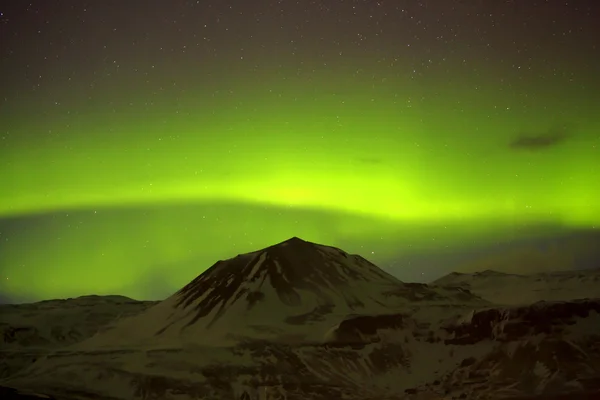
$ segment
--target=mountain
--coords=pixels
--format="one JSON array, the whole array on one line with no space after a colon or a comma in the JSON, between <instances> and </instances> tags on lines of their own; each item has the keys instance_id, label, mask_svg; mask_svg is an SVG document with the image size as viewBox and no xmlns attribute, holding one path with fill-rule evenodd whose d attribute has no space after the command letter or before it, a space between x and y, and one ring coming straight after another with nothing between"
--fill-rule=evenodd
<instances>
[{"instance_id":1,"label":"mountain","mask_svg":"<svg viewBox=\"0 0 600 400\"><path fill-rule=\"evenodd\" d=\"M529 304L539 301L565 301L578 298L591 298L600 297L600 268L585 270L549 272L526 275L504 273L490 270L472 273L460 273L454 272L429 283L433 287L460 288L471 292L493 303L510 305Z\"/></svg>"},{"instance_id":2,"label":"mountain","mask_svg":"<svg viewBox=\"0 0 600 400\"><path fill-rule=\"evenodd\" d=\"M472 301L482 304L482 300L462 290L445 289L433 290L424 285L406 285L360 256L348 254L340 249L293 238L273 246L217 263L169 298L136 317L122 321L112 330L93 337L81 344L90 347L130 344L154 346L168 346L174 343L195 343L199 336L214 345L226 345L248 338L275 341L320 341L323 332L349 314L374 314L389 313L410 302L421 301L433 302Z\"/></svg>"},{"instance_id":3,"label":"mountain","mask_svg":"<svg viewBox=\"0 0 600 400\"><path fill-rule=\"evenodd\" d=\"M64 345L54 344L32 360L23 355L21 366L10 370L0 382L14 399L20 396L15 390L43 393L57 400L125 399L361 399L514 399L586 398L600 392L600 299L578 299L578 293L568 299L516 305L495 304L472 293L452 276L433 285L402 283L363 258L332 247L293 238L277 245L218 262L172 296L157 304L141 305L126 318L109 318L108 324ZM505 275L486 270L477 277L494 286L493 281L506 279ZM12 350L15 359L29 351L25 345Z\"/></svg>"}]
</instances>

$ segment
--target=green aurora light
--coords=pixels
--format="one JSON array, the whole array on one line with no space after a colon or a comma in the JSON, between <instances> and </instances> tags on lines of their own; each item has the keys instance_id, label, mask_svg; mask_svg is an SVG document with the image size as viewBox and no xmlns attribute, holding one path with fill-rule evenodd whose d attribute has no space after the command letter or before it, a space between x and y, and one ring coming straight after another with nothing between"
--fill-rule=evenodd
<instances>
[{"instance_id":1,"label":"green aurora light","mask_svg":"<svg viewBox=\"0 0 600 400\"><path fill-rule=\"evenodd\" d=\"M551 94L542 86L528 87L538 95L525 100L517 91L509 93L485 80L436 82L426 84L390 82L367 86L349 77L320 76L310 85L282 80L264 81L259 85L230 84L231 90L207 91L200 87L187 88L188 97L163 94L148 101L149 94L120 91L117 101L110 87L89 103L76 104L82 93L61 100L72 105L67 112L49 112L42 107L34 119L16 112L9 123L11 133L2 144L0 214L6 220L28 219L35 220L0 245L4 292L44 298L89 293L117 293L146 298L154 286L178 288L216 261L293 236L344 247L353 242L348 251L392 257L403 240L423 249L430 248L432 231L442 247L501 235L499 231L513 225L550 225L571 228L591 228L600 224L600 158L598 154L600 123L591 104L593 96L574 102L560 95L573 89L553 86ZM541 133L565 123L575 125L565 143L537 151L511 149L508 144L523 132ZM376 237L396 235L396 243L378 243Z\"/></svg>"}]
</instances>

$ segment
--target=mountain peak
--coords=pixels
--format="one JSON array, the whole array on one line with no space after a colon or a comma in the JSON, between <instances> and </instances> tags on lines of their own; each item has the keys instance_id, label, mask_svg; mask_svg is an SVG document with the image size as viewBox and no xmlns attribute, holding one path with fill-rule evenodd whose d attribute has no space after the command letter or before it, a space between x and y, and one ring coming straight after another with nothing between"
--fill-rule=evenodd
<instances>
[{"instance_id":1,"label":"mountain peak","mask_svg":"<svg viewBox=\"0 0 600 400\"><path fill-rule=\"evenodd\" d=\"M198 300L206 305L206 310L201 314L208 314L218 302L222 307L231 302L235 302L246 294L272 290L279 300L289 306L297 306L302 302L298 290L312 293L318 296L331 289L344 291L359 281L384 281L390 284L397 284L401 282L361 257L352 256L337 248L308 242L295 236L285 241L251 253L241 254L231 259L218 262L178 292L180 299L178 306L187 307ZM212 296L206 296L206 292L212 292Z\"/></svg>"},{"instance_id":2,"label":"mountain peak","mask_svg":"<svg viewBox=\"0 0 600 400\"><path fill-rule=\"evenodd\" d=\"M295 237L292 237L281 243L310 243L298 237L294 236Z\"/></svg>"},{"instance_id":3,"label":"mountain peak","mask_svg":"<svg viewBox=\"0 0 600 400\"><path fill-rule=\"evenodd\" d=\"M170 322L156 331L157 335L179 334L185 331L209 330L216 335L221 332L241 334L234 326L249 326L305 325L308 330L311 325L323 323L329 314L344 315L353 313L386 312L390 309L385 305L386 293L403 283L362 257L349 254L338 248L309 242L297 237L293 237L282 242L253 252L242 254L230 259L219 261L164 302L171 311Z\"/></svg>"},{"instance_id":4,"label":"mountain peak","mask_svg":"<svg viewBox=\"0 0 600 400\"><path fill-rule=\"evenodd\" d=\"M276 244L268 247L262 250L268 251L269 249L276 248L288 247L297 248L306 248L307 245L312 246L318 246L317 244L310 242L304 240L298 237L295 236Z\"/></svg>"},{"instance_id":5,"label":"mountain peak","mask_svg":"<svg viewBox=\"0 0 600 400\"><path fill-rule=\"evenodd\" d=\"M95 339L100 342L109 341L111 337L127 337L133 344L144 340L155 345L176 342L209 342L225 346L249 338L274 341L323 340L323 333L349 315L387 314L413 302L481 302L480 298L460 292L434 289L422 284L405 284L362 257L349 254L338 248L306 241L297 237L293 237L278 244L218 262L170 297L142 314L136 319L125 320L114 329Z\"/></svg>"}]
</instances>

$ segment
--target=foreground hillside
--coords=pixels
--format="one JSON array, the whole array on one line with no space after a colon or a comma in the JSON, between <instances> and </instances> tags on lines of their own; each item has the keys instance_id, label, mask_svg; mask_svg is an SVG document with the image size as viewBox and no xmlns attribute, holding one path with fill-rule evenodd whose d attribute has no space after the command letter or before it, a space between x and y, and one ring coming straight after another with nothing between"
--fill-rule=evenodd
<instances>
[{"instance_id":1,"label":"foreground hillside","mask_svg":"<svg viewBox=\"0 0 600 400\"><path fill-rule=\"evenodd\" d=\"M80 335L66 340L46 339L43 346L22 340L2 348L4 374L0 385L49 395L59 400L88 399L412 399L558 399L600 395L600 299L563 298L559 301L493 304L486 292L450 277L431 285L402 283L363 258L338 249L293 238L283 243L219 262L168 299L156 304L98 298L107 325L92 324L86 329L83 315L70 321ZM36 337L49 337L33 318L38 302L17 323L39 332ZM492 287L504 278L499 274L486 272L486 285ZM80 308L70 299L69 307Z\"/></svg>"},{"instance_id":2,"label":"foreground hillside","mask_svg":"<svg viewBox=\"0 0 600 400\"><path fill-rule=\"evenodd\" d=\"M75 299L52 300L26 304L0 304L0 379L5 378L31 364L53 350L79 342L103 330L109 329L112 323L120 319L135 315L158 302L137 301L121 296L84 296Z\"/></svg>"}]
</instances>

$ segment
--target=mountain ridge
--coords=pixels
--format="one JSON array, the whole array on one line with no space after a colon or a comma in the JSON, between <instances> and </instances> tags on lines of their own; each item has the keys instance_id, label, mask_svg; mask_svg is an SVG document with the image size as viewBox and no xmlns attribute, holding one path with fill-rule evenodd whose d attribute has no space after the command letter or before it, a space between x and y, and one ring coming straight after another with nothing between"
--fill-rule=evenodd
<instances>
[{"instance_id":1,"label":"mountain ridge","mask_svg":"<svg viewBox=\"0 0 600 400\"><path fill-rule=\"evenodd\" d=\"M584 270L543 272L530 274L517 274L494 271L486 271L470 273L462 273L452 272L429 283L430 287L461 288L493 303L516 305L529 304L544 300L549 301L564 301L574 298L594 298L600 296L600 268Z\"/></svg>"}]
</instances>

